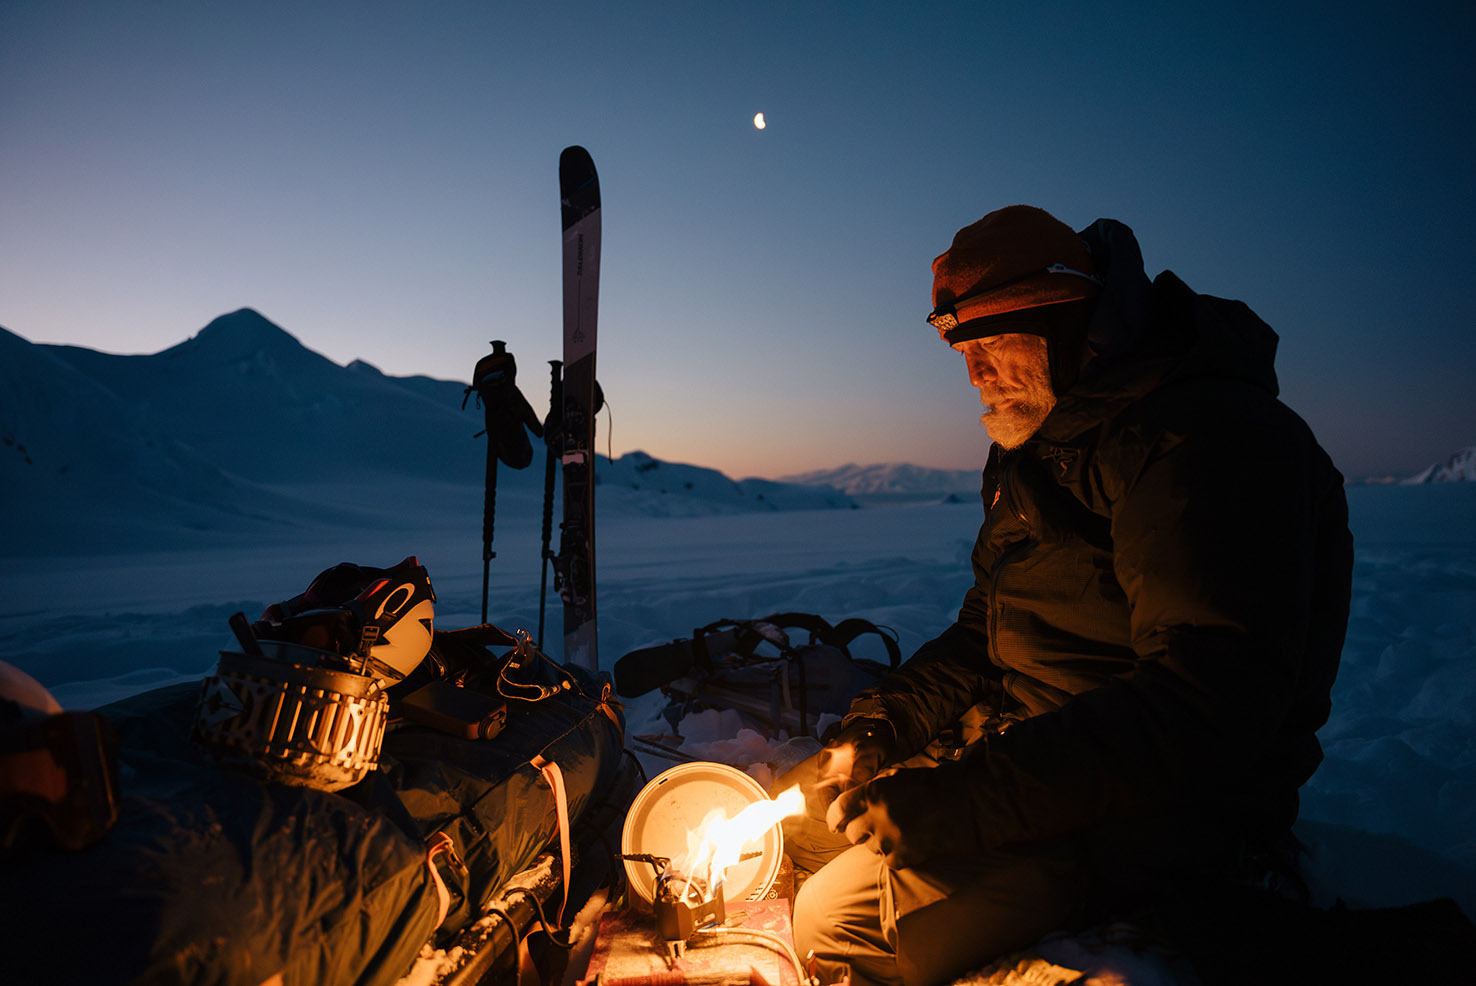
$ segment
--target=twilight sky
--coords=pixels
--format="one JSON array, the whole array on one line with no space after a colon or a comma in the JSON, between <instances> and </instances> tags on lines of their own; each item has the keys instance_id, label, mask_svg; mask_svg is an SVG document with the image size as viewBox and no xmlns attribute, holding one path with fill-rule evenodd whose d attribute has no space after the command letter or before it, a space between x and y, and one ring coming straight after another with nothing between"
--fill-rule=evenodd
<instances>
[{"instance_id":1,"label":"twilight sky","mask_svg":"<svg viewBox=\"0 0 1476 986\"><path fill-rule=\"evenodd\" d=\"M1476 18L1469 3L1365 4L948 3L270 2L6 0L0 4L0 325L32 341L76 344L115 353L155 353L192 335L217 315L250 305L335 362L363 358L388 373L465 380L493 337L518 356L522 389L540 410L547 404L547 360L560 357L558 152L584 144L600 169L604 206L599 372L614 415L600 419L600 447L713 466L739 477L886 460L960 469L981 465L988 446L962 362L927 325L931 263L959 227L1000 206L1027 201L1080 228L1105 215L1136 229L1150 274L1171 268L1199 291L1245 300L1279 332L1282 398L1307 419L1348 476L1413 472L1476 440L1476 337L1468 305L1476 190L1473 167Z\"/></svg>"}]
</instances>

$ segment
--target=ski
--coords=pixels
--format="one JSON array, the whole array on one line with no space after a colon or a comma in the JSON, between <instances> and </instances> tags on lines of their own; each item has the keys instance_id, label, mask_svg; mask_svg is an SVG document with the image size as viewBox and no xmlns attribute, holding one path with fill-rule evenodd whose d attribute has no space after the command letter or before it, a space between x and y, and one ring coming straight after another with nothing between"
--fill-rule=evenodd
<instances>
[{"instance_id":1,"label":"ski","mask_svg":"<svg viewBox=\"0 0 1476 986\"><path fill-rule=\"evenodd\" d=\"M600 194L597 174L590 154L581 146L570 146L560 154L559 169L562 226L563 306L564 317L561 452L564 513L555 582L564 603L564 662L598 670L595 590L594 427L598 404L595 378L596 332L601 234Z\"/></svg>"}]
</instances>

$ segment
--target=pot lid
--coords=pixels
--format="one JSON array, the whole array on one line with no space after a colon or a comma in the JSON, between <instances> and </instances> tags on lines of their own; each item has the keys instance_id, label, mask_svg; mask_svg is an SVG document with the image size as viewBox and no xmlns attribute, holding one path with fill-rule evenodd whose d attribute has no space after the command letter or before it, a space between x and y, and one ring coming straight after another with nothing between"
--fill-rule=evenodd
<instances>
[{"instance_id":1,"label":"pot lid","mask_svg":"<svg viewBox=\"0 0 1476 986\"><path fill-rule=\"evenodd\" d=\"M652 779L636 796L627 814L620 842L623 854L645 854L673 858L687 852L687 833L697 828L714 808L722 808L729 819L751 804L769 799L765 790L751 776L733 767L714 762L695 762L677 765ZM783 850L782 824L777 822L743 847L742 853L759 852L759 856L727 868L723 888L725 901L752 901L766 898L780 870ZM648 863L625 860L625 869L632 889L648 903L655 898L656 873Z\"/></svg>"}]
</instances>

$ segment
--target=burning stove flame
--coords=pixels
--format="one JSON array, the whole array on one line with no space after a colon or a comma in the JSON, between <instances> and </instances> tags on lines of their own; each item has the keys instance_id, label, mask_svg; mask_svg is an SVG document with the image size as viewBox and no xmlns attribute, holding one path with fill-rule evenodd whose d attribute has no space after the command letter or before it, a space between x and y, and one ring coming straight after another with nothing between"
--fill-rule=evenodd
<instances>
[{"instance_id":1,"label":"burning stove flame","mask_svg":"<svg viewBox=\"0 0 1476 986\"><path fill-rule=\"evenodd\" d=\"M688 832L686 853L672 859L666 875L671 888L682 901L710 901L721 891L725 870L739 861L745 844L758 838L781 819L802 813L806 807L804 797L799 787L794 785L771 800L763 800L750 804L730 819L723 808L715 808L707 814L697 828Z\"/></svg>"}]
</instances>

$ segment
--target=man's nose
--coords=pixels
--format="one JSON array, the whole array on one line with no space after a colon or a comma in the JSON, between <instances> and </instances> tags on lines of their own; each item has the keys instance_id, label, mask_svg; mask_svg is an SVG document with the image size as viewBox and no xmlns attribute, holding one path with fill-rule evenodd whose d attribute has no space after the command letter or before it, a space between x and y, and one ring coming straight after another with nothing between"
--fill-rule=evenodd
<instances>
[{"instance_id":1,"label":"man's nose","mask_svg":"<svg viewBox=\"0 0 1476 986\"><path fill-rule=\"evenodd\" d=\"M974 354L967 361L967 366L971 383L976 386L994 381L996 375L994 366L992 361L982 354Z\"/></svg>"}]
</instances>

